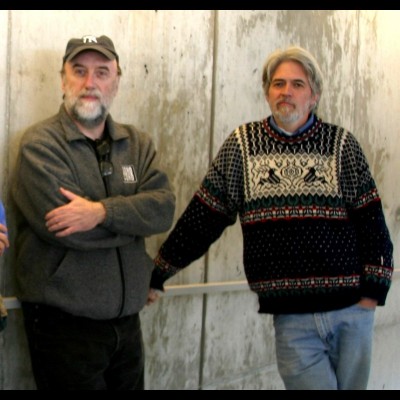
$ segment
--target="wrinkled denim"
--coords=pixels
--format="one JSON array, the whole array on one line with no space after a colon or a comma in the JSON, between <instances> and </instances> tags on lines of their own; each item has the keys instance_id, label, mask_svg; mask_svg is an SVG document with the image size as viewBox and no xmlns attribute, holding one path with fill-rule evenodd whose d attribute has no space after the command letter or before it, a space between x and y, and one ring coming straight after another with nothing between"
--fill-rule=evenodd
<instances>
[{"instance_id":1,"label":"wrinkled denim","mask_svg":"<svg viewBox=\"0 0 400 400\"><path fill-rule=\"evenodd\" d=\"M327 312L311 314L282 314L274 316L274 321L278 369L287 390L363 390L367 388L370 369L373 337L374 310L361 307L357 304L344 309Z\"/></svg>"}]
</instances>

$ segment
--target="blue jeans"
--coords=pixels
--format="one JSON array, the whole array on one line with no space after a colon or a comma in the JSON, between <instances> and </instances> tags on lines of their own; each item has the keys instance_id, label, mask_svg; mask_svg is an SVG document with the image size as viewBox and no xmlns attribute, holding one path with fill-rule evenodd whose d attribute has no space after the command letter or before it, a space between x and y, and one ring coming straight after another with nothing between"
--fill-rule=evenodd
<instances>
[{"instance_id":1,"label":"blue jeans","mask_svg":"<svg viewBox=\"0 0 400 400\"><path fill-rule=\"evenodd\" d=\"M34 377L39 390L139 390L144 389L144 354L139 314L107 321L92 320L87 318L73 316L55 308L37 304L22 303Z\"/></svg>"},{"instance_id":2,"label":"blue jeans","mask_svg":"<svg viewBox=\"0 0 400 400\"><path fill-rule=\"evenodd\" d=\"M274 321L277 359L279 373L284 382L286 389L291 390L359 390L366 389L370 370L373 334L374 310L354 305L344 309L327 312L311 314L282 314L274 316Z\"/></svg>"}]
</instances>

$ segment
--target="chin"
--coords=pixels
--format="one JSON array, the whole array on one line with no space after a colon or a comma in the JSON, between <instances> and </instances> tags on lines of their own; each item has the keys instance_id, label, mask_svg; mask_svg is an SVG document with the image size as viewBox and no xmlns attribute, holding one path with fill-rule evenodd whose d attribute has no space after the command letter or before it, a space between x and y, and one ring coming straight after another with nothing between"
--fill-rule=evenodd
<instances>
[{"instance_id":1,"label":"chin","mask_svg":"<svg viewBox=\"0 0 400 400\"><path fill-rule=\"evenodd\" d=\"M102 109L101 106L96 105L95 107L78 107L77 110L77 114L83 119L90 120L94 120L100 117L102 113Z\"/></svg>"}]
</instances>

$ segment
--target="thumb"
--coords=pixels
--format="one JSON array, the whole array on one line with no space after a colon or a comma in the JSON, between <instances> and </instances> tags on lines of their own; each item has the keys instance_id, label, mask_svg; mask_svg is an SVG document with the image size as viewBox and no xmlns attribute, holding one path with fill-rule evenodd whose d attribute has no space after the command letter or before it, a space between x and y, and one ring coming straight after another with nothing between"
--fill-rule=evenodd
<instances>
[{"instance_id":1,"label":"thumb","mask_svg":"<svg viewBox=\"0 0 400 400\"><path fill-rule=\"evenodd\" d=\"M71 201L78 197L77 195L72 192L61 187L60 189L60 193L69 200Z\"/></svg>"}]
</instances>

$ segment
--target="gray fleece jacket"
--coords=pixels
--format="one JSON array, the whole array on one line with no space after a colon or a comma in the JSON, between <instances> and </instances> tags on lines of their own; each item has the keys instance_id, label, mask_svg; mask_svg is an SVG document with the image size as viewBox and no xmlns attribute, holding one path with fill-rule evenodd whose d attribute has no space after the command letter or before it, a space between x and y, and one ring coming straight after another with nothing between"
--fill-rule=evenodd
<instances>
[{"instance_id":1,"label":"gray fleece jacket","mask_svg":"<svg viewBox=\"0 0 400 400\"><path fill-rule=\"evenodd\" d=\"M107 196L94 148L76 126L62 105L58 114L28 129L22 139L12 193L17 213L18 234L16 242L17 254L17 279L19 286L18 296L21 301L38 303L53 306L75 315L104 320L130 315L139 312L146 302L153 264L145 249L145 237L167 231L172 223L175 205L175 200L166 175L157 168L155 160L156 153L151 139L131 125L117 124L109 115L106 122L112 144L111 157L115 172L108 179L110 194ZM88 232L74 234L65 238L58 238L47 230L44 216L53 209L65 204L67 200L59 193L60 186L78 195L104 204L107 216L103 224Z\"/></svg>"}]
</instances>

